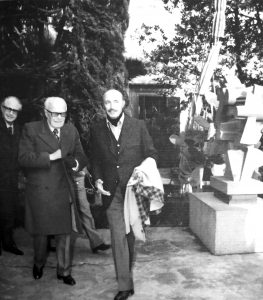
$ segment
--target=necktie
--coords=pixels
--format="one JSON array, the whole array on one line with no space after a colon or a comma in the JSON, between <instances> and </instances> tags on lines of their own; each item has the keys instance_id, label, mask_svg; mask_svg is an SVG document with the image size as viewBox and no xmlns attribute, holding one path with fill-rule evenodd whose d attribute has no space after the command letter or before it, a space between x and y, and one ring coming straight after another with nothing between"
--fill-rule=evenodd
<instances>
[{"instance_id":1,"label":"necktie","mask_svg":"<svg viewBox=\"0 0 263 300\"><path fill-rule=\"evenodd\" d=\"M55 128L53 131L54 136L58 139L56 140L59 140L58 130Z\"/></svg>"},{"instance_id":2,"label":"necktie","mask_svg":"<svg viewBox=\"0 0 263 300\"><path fill-rule=\"evenodd\" d=\"M8 133L11 135L13 135L13 128L11 126L7 128Z\"/></svg>"}]
</instances>

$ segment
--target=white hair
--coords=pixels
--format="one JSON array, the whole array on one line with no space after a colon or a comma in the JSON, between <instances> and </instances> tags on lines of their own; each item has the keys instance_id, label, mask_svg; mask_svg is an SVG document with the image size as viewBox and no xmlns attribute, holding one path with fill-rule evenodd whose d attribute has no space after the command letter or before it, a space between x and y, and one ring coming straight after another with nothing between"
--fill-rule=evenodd
<instances>
[{"instance_id":1,"label":"white hair","mask_svg":"<svg viewBox=\"0 0 263 300\"><path fill-rule=\"evenodd\" d=\"M7 102L5 101L12 100L10 101L15 101L19 104L20 108L21 111L22 107L22 103L21 102L17 97L13 96L9 96L5 98L2 103L4 104Z\"/></svg>"},{"instance_id":2,"label":"white hair","mask_svg":"<svg viewBox=\"0 0 263 300\"><path fill-rule=\"evenodd\" d=\"M67 106L66 102L63 98L59 97L50 97L46 98L46 99L44 103L44 106L47 110L49 107L49 109L53 106L57 106L57 105L61 106L65 106L67 111Z\"/></svg>"}]
</instances>

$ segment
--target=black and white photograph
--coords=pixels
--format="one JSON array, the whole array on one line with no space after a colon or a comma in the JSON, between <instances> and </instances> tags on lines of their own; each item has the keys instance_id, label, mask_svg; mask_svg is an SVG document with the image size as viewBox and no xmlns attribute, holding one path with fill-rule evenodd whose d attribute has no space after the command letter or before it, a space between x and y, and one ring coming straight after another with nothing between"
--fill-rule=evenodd
<instances>
[{"instance_id":1,"label":"black and white photograph","mask_svg":"<svg viewBox=\"0 0 263 300\"><path fill-rule=\"evenodd\" d=\"M263 0L0 0L0 300L261 300L263 296Z\"/></svg>"}]
</instances>

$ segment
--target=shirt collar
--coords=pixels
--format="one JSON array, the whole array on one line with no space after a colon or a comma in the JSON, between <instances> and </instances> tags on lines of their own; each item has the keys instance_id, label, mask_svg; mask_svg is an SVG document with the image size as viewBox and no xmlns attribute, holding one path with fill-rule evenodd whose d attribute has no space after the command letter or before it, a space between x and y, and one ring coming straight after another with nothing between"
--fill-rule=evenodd
<instances>
[{"instance_id":1,"label":"shirt collar","mask_svg":"<svg viewBox=\"0 0 263 300\"><path fill-rule=\"evenodd\" d=\"M49 124L48 122L49 129L50 127L51 132L53 132L55 128L50 125ZM57 128L58 134L60 134L60 128Z\"/></svg>"},{"instance_id":2,"label":"shirt collar","mask_svg":"<svg viewBox=\"0 0 263 300\"><path fill-rule=\"evenodd\" d=\"M123 124L124 120L124 118L125 114L123 113L117 125L118 128L121 128ZM110 127L114 127L107 119L106 117L107 126L110 128Z\"/></svg>"},{"instance_id":3,"label":"shirt collar","mask_svg":"<svg viewBox=\"0 0 263 300\"><path fill-rule=\"evenodd\" d=\"M12 124L14 123L10 124L6 122L5 123L7 128L11 127L12 129L14 126L14 124Z\"/></svg>"}]
</instances>

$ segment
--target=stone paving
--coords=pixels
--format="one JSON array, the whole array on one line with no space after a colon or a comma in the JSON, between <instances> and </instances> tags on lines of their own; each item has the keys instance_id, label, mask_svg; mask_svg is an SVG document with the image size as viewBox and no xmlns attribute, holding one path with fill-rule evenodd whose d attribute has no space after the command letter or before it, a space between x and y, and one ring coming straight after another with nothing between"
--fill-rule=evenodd
<instances>
[{"instance_id":1,"label":"stone paving","mask_svg":"<svg viewBox=\"0 0 263 300\"><path fill-rule=\"evenodd\" d=\"M208 251L190 231L187 227L149 227L147 231L147 243L136 243L137 255L134 269L135 293L130 300L259 300L263 299L263 253L219 256L212 255ZM30 237L21 228L16 231L16 240L18 245L25 252L25 256L17 256L4 252L0 258L0 300L16 300L73 300L77 299L84 300L104 300L113 299L117 291L113 262L110 250L105 253L93 254L90 250L88 240L80 237L76 240L72 274L78 283L74 287L67 286L56 279L56 262L54 253L50 253L43 277L39 280L35 281L32 276L32 262L33 254ZM110 240L109 231L105 229L101 231L107 241Z\"/></svg>"}]
</instances>

